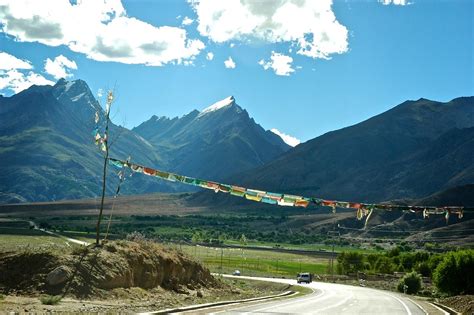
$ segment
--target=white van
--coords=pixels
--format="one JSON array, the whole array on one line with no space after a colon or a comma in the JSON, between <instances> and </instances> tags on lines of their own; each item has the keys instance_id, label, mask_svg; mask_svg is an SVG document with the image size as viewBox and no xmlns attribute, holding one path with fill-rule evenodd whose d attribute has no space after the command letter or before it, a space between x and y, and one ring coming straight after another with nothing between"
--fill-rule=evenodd
<instances>
[{"instance_id":1,"label":"white van","mask_svg":"<svg viewBox=\"0 0 474 315\"><path fill-rule=\"evenodd\" d=\"M308 273L298 273L297 278L297 282L298 284L303 282L308 283L308 284L312 282L312 274Z\"/></svg>"}]
</instances>

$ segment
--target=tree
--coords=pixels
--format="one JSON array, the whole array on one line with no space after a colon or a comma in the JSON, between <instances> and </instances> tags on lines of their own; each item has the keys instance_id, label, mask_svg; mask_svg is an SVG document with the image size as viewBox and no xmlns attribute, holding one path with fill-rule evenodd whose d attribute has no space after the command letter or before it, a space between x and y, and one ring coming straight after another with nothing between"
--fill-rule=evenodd
<instances>
[{"instance_id":1,"label":"tree","mask_svg":"<svg viewBox=\"0 0 474 315\"><path fill-rule=\"evenodd\" d=\"M224 244L227 239L227 237L226 233L221 233L220 235L219 233L218 239L220 244Z\"/></svg>"},{"instance_id":2,"label":"tree","mask_svg":"<svg viewBox=\"0 0 474 315\"><path fill-rule=\"evenodd\" d=\"M436 268L433 273L433 282L440 291L451 295L464 294L474 294L474 250L463 250L465 251L453 252L448 253Z\"/></svg>"},{"instance_id":3,"label":"tree","mask_svg":"<svg viewBox=\"0 0 474 315\"><path fill-rule=\"evenodd\" d=\"M247 245L247 239L245 235L246 234L242 234L239 241L241 244L242 245Z\"/></svg>"},{"instance_id":4,"label":"tree","mask_svg":"<svg viewBox=\"0 0 474 315\"><path fill-rule=\"evenodd\" d=\"M388 274L392 274L395 268L395 267L392 262L391 259L385 256L380 256L376 263L376 268L375 268L377 272L382 273Z\"/></svg>"},{"instance_id":5,"label":"tree","mask_svg":"<svg viewBox=\"0 0 474 315\"><path fill-rule=\"evenodd\" d=\"M370 271L376 271L376 264L380 256L381 255L374 254L370 254L368 255L367 255L366 259L370 267L369 268Z\"/></svg>"},{"instance_id":6,"label":"tree","mask_svg":"<svg viewBox=\"0 0 474 315\"><path fill-rule=\"evenodd\" d=\"M202 240L202 236L200 232L198 231L197 231L193 233L191 241L195 244L201 242Z\"/></svg>"},{"instance_id":7,"label":"tree","mask_svg":"<svg viewBox=\"0 0 474 315\"><path fill-rule=\"evenodd\" d=\"M360 271L364 270L364 255L360 253L354 252L342 252L342 253L338 255L337 259L338 263L337 267L340 274L354 273Z\"/></svg>"},{"instance_id":8,"label":"tree","mask_svg":"<svg viewBox=\"0 0 474 315\"><path fill-rule=\"evenodd\" d=\"M413 272L406 274L399 282L397 288L398 291L403 293L412 294L416 294L421 288L422 284L421 277L417 272L413 271Z\"/></svg>"}]
</instances>

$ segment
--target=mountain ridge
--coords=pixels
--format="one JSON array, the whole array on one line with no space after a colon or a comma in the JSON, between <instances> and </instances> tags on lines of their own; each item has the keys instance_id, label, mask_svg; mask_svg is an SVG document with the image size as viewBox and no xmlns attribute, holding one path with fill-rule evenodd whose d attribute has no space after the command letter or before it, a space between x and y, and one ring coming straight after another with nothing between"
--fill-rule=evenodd
<instances>
[{"instance_id":1,"label":"mountain ridge","mask_svg":"<svg viewBox=\"0 0 474 315\"><path fill-rule=\"evenodd\" d=\"M474 182L474 148L473 144L474 108L474 97L460 97L444 103L422 99L415 101L407 101L387 111L352 126L332 131L301 144L261 167L227 178L227 182L236 183L249 188L331 199L364 202L378 202L403 198L414 199L421 198L445 189ZM197 202L246 202L203 193L195 198ZM452 165L451 161L459 161Z\"/></svg>"},{"instance_id":2,"label":"mountain ridge","mask_svg":"<svg viewBox=\"0 0 474 315\"><path fill-rule=\"evenodd\" d=\"M182 117L166 118L154 116L132 130L146 139L170 158L169 171L187 174L196 177L205 177L220 180L239 171L248 170L264 164L290 148L281 138L270 131L264 129L251 118L247 111L238 105L233 95L217 102L201 111L194 110Z\"/></svg>"}]
</instances>

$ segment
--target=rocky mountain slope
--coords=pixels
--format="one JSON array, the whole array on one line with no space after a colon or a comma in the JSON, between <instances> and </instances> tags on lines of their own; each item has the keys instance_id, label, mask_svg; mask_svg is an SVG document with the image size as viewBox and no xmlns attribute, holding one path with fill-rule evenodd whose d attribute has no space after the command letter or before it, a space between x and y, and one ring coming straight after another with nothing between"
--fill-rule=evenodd
<instances>
[{"instance_id":1,"label":"rocky mountain slope","mask_svg":"<svg viewBox=\"0 0 474 315\"><path fill-rule=\"evenodd\" d=\"M424 99L405 102L384 113L352 126L328 133L297 146L273 161L261 167L227 179L228 182L238 183L246 187L269 191L284 192L331 199L368 202L376 202L403 198L418 199L451 188L474 183L474 97L461 97L446 103L437 102ZM211 197L214 203L218 199L230 202L236 198L216 196L204 193L195 199L201 202Z\"/></svg>"},{"instance_id":2,"label":"rocky mountain slope","mask_svg":"<svg viewBox=\"0 0 474 315\"><path fill-rule=\"evenodd\" d=\"M155 116L132 130L154 145L165 157L169 162L169 170L191 176L220 180L233 174L261 166L277 157L290 148L281 138L270 131L266 131L251 118L248 113L237 104L235 98L231 96L212 105L200 112L195 110L180 118L176 117L172 119L164 117Z\"/></svg>"}]
</instances>

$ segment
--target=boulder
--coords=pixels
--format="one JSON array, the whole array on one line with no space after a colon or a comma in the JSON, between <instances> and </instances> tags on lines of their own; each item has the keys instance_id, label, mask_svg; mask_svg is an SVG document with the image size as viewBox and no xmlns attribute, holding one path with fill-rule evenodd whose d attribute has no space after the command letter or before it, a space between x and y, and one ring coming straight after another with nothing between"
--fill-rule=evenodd
<instances>
[{"instance_id":1,"label":"boulder","mask_svg":"<svg viewBox=\"0 0 474 315\"><path fill-rule=\"evenodd\" d=\"M47 274L46 281L49 285L54 286L62 284L67 281L70 276L72 273L70 269L66 266L59 266Z\"/></svg>"}]
</instances>

